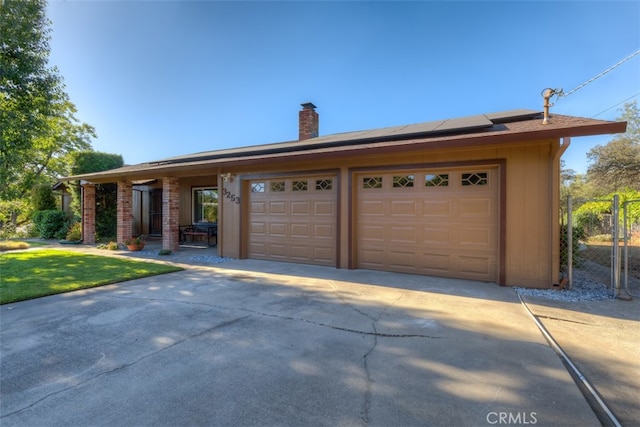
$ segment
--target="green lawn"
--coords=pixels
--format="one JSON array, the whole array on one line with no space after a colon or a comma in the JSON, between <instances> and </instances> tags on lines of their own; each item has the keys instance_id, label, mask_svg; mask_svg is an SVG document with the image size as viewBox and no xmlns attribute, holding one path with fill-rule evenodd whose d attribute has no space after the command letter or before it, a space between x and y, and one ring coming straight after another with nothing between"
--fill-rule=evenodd
<instances>
[{"instance_id":1,"label":"green lawn","mask_svg":"<svg viewBox=\"0 0 640 427\"><path fill-rule=\"evenodd\" d=\"M30 251L4 253L0 254L0 304L3 304L103 285L182 270L178 267L168 265L103 256L99 256L67 251L51 249L38 249Z\"/></svg>"}]
</instances>

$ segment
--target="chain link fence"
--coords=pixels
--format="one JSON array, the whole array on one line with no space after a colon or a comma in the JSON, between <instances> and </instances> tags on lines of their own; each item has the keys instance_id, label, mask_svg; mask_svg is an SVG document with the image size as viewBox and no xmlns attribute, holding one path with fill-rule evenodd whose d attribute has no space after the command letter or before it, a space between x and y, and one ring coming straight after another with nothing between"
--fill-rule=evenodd
<instances>
[{"instance_id":1,"label":"chain link fence","mask_svg":"<svg viewBox=\"0 0 640 427\"><path fill-rule=\"evenodd\" d=\"M640 297L640 200L628 200L622 204L623 226L622 232L623 248L621 260L622 267L620 280L623 293L629 296Z\"/></svg>"},{"instance_id":2,"label":"chain link fence","mask_svg":"<svg viewBox=\"0 0 640 427\"><path fill-rule=\"evenodd\" d=\"M566 215L562 215L561 262L561 273L568 287L572 288L577 283L599 284L613 290L616 296L622 294L640 297L640 218L640 200L631 200L621 204L617 195L610 199L567 199Z\"/></svg>"}]
</instances>

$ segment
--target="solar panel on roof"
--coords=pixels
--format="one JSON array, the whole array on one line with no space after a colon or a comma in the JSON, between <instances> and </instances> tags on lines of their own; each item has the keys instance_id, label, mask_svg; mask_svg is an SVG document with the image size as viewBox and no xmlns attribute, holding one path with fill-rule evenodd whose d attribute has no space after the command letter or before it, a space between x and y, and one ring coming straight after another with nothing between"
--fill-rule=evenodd
<instances>
[{"instance_id":1,"label":"solar panel on roof","mask_svg":"<svg viewBox=\"0 0 640 427\"><path fill-rule=\"evenodd\" d=\"M303 142L312 145L325 145L340 142L352 142L376 140L387 140L396 138L420 136L428 136L432 134L459 132L488 127L492 126L493 122L483 115L480 115L458 119L442 120L415 124L390 127L369 130L335 134L316 138Z\"/></svg>"},{"instance_id":2,"label":"solar panel on roof","mask_svg":"<svg viewBox=\"0 0 640 427\"><path fill-rule=\"evenodd\" d=\"M173 157L161 161L175 163L239 156L305 150L371 142L380 142L441 135L466 132L488 128L491 128L494 124L533 118L540 113L536 111L522 109L458 118L426 122L414 124L340 133L317 137L302 141L294 141L218 150Z\"/></svg>"},{"instance_id":3,"label":"solar panel on roof","mask_svg":"<svg viewBox=\"0 0 640 427\"><path fill-rule=\"evenodd\" d=\"M493 122L483 115L469 117L459 118L446 120L436 131L441 132L445 132L461 131L473 129L477 128L490 127L493 125Z\"/></svg>"},{"instance_id":4,"label":"solar panel on roof","mask_svg":"<svg viewBox=\"0 0 640 427\"><path fill-rule=\"evenodd\" d=\"M515 121L525 119L534 118L542 113L539 111L523 109L517 109L503 112L499 112L486 114L485 116L496 123L502 123L511 121Z\"/></svg>"}]
</instances>

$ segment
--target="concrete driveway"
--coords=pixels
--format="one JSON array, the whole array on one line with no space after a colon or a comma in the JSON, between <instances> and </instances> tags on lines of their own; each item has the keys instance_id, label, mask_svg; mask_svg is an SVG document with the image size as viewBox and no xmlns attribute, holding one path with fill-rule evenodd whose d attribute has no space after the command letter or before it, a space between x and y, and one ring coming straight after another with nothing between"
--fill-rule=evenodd
<instances>
[{"instance_id":1,"label":"concrete driveway","mask_svg":"<svg viewBox=\"0 0 640 427\"><path fill-rule=\"evenodd\" d=\"M192 267L182 272L1 306L1 393L0 422L3 426L62 425L165 426L202 425L257 426L286 425L477 426L515 424L595 426L601 425L556 354L550 348L520 303L515 290L485 283L378 272L356 271L255 261L231 261L218 268Z\"/></svg>"}]
</instances>

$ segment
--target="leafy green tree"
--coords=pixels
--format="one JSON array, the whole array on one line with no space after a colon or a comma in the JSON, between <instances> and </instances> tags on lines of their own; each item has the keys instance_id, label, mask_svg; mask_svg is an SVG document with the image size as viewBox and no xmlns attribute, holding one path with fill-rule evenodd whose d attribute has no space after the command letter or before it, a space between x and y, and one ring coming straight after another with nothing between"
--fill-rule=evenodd
<instances>
[{"instance_id":1,"label":"leafy green tree","mask_svg":"<svg viewBox=\"0 0 640 427\"><path fill-rule=\"evenodd\" d=\"M68 154L75 151L91 149L90 140L96 134L91 126L79 122L75 117L76 110L64 90L62 79L56 68L48 66L50 22L45 17L46 0L3 0L0 4L0 203L0 209L13 209L25 205L16 202L28 198L31 189L35 184L55 182L55 178L67 172ZM15 224L20 213L14 210L9 212L0 212L0 216Z\"/></svg>"},{"instance_id":2,"label":"leafy green tree","mask_svg":"<svg viewBox=\"0 0 640 427\"><path fill-rule=\"evenodd\" d=\"M0 79L0 134L2 138L2 161L5 166L21 149L30 147L33 133L38 133L46 128L46 120L53 102L58 96L59 82L60 78L55 70L47 67L49 48L49 32L44 14L45 1L17 1L7 0L0 3Z\"/></svg>"},{"instance_id":3,"label":"leafy green tree","mask_svg":"<svg viewBox=\"0 0 640 427\"><path fill-rule=\"evenodd\" d=\"M627 131L623 134L618 135L606 145L593 147L587 155L588 159L592 162L587 171L587 179L594 187L598 188L601 194L629 189L634 190L640 190L640 115L636 101L624 105L623 113L620 119L627 121Z\"/></svg>"},{"instance_id":4,"label":"leafy green tree","mask_svg":"<svg viewBox=\"0 0 640 427\"><path fill-rule=\"evenodd\" d=\"M611 215L613 211L612 201L616 193L619 197L620 212L619 217L620 225L623 225L623 218L622 207L628 202L640 200L640 190L628 190L621 192L609 193L596 200L590 200L578 206L575 210L575 214L574 227L580 229L587 237L599 234L605 234L609 232L604 225L603 221L606 215ZM634 203L629 203L627 207L627 220L629 224L635 224L640 223L640 204Z\"/></svg>"},{"instance_id":5,"label":"leafy green tree","mask_svg":"<svg viewBox=\"0 0 640 427\"><path fill-rule=\"evenodd\" d=\"M91 151L78 151L71 156L70 169L70 175L77 175L104 171L117 168L122 167L124 163L122 156L118 154L107 153Z\"/></svg>"}]
</instances>

